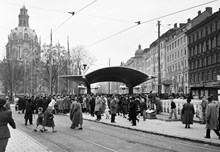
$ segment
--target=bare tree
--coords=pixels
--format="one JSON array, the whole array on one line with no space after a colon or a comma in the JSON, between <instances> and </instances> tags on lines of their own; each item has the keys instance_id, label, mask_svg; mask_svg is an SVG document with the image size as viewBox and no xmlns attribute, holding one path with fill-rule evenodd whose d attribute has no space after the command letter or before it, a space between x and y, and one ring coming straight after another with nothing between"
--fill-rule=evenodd
<instances>
[{"instance_id":1,"label":"bare tree","mask_svg":"<svg viewBox=\"0 0 220 152\"><path fill-rule=\"evenodd\" d=\"M50 52L51 54L51 58L52 74L51 78L52 84L52 92L53 92L57 93L58 89L58 75L63 74L67 68L66 66L67 58L67 52L64 47L57 43L54 47L53 45L51 52L50 51L50 45L45 44L42 46L41 67L42 65L41 74L42 78L45 83L47 88L49 89L49 84L50 72L49 67L50 69Z\"/></svg>"},{"instance_id":2,"label":"bare tree","mask_svg":"<svg viewBox=\"0 0 220 152\"><path fill-rule=\"evenodd\" d=\"M91 69L91 66L95 64L96 59L90 55L89 51L85 49L82 45L79 45L74 48L72 48L70 53L71 55L72 67L73 74L78 75L82 75L83 71L84 70L86 70L83 72L86 72L90 67ZM85 66L86 64L86 69L84 69L84 64Z\"/></svg>"}]
</instances>

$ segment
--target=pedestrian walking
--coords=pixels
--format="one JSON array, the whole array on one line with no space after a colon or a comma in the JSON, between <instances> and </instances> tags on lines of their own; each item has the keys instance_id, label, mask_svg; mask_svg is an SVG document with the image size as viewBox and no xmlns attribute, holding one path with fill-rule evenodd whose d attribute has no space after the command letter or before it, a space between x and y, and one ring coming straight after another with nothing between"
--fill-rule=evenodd
<instances>
[{"instance_id":1,"label":"pedestrian walking","mask_svg":"<svg viewBox=\"0 0 220 152\"><path fill-rule=\"evenodd\" d=\"M4 105L6 109L11 110L10 104L10 100L8 96L6 96L5 100L6 98L6 104Z\"/></svg>"},{"instance_id":2,"label":"pedestrian walking","mask_svg":"<svg viewBox=\"0 0 220 152\"><path fill-rule=\"evenodd\" d=\"M205 124L206 124L206 108L208 104L208 103L205 96L204 97L203 95L201 104L202 110L202 122L200 123Z\"/></svg>"},{"instance_id":3,"label":"pedestrian walking","mask_svg":"<svg viewBox=\"0 0 220 152\"><path fill-rule=\"evenodd\" d=\"M176 120L177 119L176 106L175 102L174 101L172 96L171 101L171 105L170 103L171 107L171 110L169 119L173 119L172 118L173 113Z\"/></svg>"},{"instance_id":4,"label":"pedestrian walking","mask_svg":"<svg viewBox=\"0 0 220 152\"><path fill-rule=\"evenodd\" d=\"M44 108L40 107L38 109L38 116L36 122L36 128L33 130L37 132L37 129L39 125L43 126L43 120L44 116L43 109Z\"/></svg>"},{"instance_id":5,"label":"pedestrian walking","mask_svg":"<svg viewBox=\"0 0 220 152\"><path fill-rule=\"evenodd\" d=\"M52 107L48 106L46 111L44 112L44 116L43 120L44 118L43 124L43 128L39 131L43 132L48 130L44 128L47 127L52 127L52 132L58 132L55 130L55 126L54 119L53 111Z\"/></svg>"},{"instance_id":6,"label":"pedestrian walking","mask_svg":"<svg viewBox=\"0 0 220 152\"><path fill-rule=\"evenodd\" d=\"M70 111L72 114L71 119L72 123L70 128L73 129L75 129L77 126L79 130L82 130L83 118L82 112L82 108L81 104L79 100L75 100L71 105Z\"/></svg>"},{"instance_id":7,"label":"pedestrian walking","mask_svg":"<svg viewBox=\"0 0 220 152\"><path fill-rule=\"evenodd\" d=\"M214 130L214 131L219 138L220 140L220 137L218 127L217 109L217 104L213 102L211 97L208 97L208 104L206 110L206 134L205 138L210 138L210 131L213 130Z\"/></svg>"},{"instance_id":8,"label":"pedestrian walking","mask_svg":"<svg viewBox=\"0 0 220 152\"><path fill-rule=\"evenodd\" d=\"M184 104L182 110L182 114L181 112L182 116L182 123L185 124L185 128L190 128L190 124L193 124L193 117L195 113L195 111L193 106L194 105L189 102L191 102L191 98L187 98L187 103Z\"/></svg>"},{"instance_id":9,"label":"pedestrian walking","mask_svg":"<svg viewBox=\"0 0 220 152\"><path fill-rule=\"evenodd\" d=\"M16 129L16 125L13 118L12 117L12 112L4 107L5 103L6 105L6 100L2 98L0 98L0 152L5 152L8 141L10 137L10 132L7 124L8 124L14 129Z\"/></svg>"}]
</instances>

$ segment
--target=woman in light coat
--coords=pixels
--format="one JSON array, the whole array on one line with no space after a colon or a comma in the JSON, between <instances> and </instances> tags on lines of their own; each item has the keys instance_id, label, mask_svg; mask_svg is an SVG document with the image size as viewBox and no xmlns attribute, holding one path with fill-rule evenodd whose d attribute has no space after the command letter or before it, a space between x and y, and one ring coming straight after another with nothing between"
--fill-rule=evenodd
<instances>
[{"instance_id":1,"label":"woman in light coat","mask_svg":"<svg viewBox=\"0 0 220 152\"><path fill-rule=\"evenodd\" d=\"M102 102L102 98L101 100L100 96L97 96L96 100L95 101L95 113L97 117L96 121L97 119L97 121L101 120L101 112Z\"/></svg>"}]
</instances>

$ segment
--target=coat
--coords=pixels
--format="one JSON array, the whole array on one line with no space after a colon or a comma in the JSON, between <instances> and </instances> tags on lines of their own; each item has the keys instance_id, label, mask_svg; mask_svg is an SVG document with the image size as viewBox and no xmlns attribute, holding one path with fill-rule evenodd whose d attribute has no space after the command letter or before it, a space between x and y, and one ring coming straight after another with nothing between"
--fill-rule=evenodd
<instances>
[{"instance_id":1,"label":"coat","mask_svg":"<svg viewBox=\"0 0 220 152\"><path fill-rule=\"evenodd\" d=\"M185 103L183 106L182 111L182 123L185 124L193 124L193 115L195 114L195 110L194 109L193 104L189 103Z\"/></svg>"},{"instance_id":2,"label":"coat","mask_svg":"<svg viewBox=\"0 0 220 152\"><path fill-rule=\"evenodd\" d=\"M0 107L0 139L10 138L10 133L9 129L7 125L8 123L14 130L16 127L16 125L13 118L12 117L12 113L11 111L6 109L7 108Z\"/></svg>"},{"instance_id":3,"label":"coat","mask_svg":"<svg viewBox=\"0 0 220 152\"><path fill-rule=\"evenodd\" d=\"M117 104L115 100L113 98L110 103L110 113L112 114L116 114L117 112Z\"/></svg>"},{"instance_id":4,"label":"coat","mask_svg":"<svg viewBox=\"0 0 220 152\"><path fill-rule=\"evenodd\" d=\"M206 128L212 130L217 129L218 124L217 111L217 107L216 103L212 102L211 102L207 105L206 112L206 118L207 122L206 124Z\"/></svg>"},{"instance_id":5,"label":"coat","mask_svg":"<svg viewBox=\"0 0 220 152\"><path fill-rule=\"evenodd\" d=\"M71 121L72 121L72 125L76 127L77 126L80 124L81 126L83 123L83 121L82 108L80 103L76 102L77 103L73 103L70 110L73 114Z\"/></svg>"},{"instance_id":6,"label":"coat","mask_svg":"<svg viewBox=\"0 0 220 152\"><path fill-rule=\"evenodd\" d=\"M102 103L102 99L99 97L97 97L95 101L95 111L101 111Z\"/></svg>"},{"instance_id":7,"label":"coat","mask_svg":"<svg viewBox=\"0 0 220 152\"><path fill-rule=\"evenodd\" d=\"M52 112L52 108L50 107L48 107L44 114L44 119L43 126L51 127L55 127L55 124L53 119L54 117Z\"/></svg>"}]
</instances>

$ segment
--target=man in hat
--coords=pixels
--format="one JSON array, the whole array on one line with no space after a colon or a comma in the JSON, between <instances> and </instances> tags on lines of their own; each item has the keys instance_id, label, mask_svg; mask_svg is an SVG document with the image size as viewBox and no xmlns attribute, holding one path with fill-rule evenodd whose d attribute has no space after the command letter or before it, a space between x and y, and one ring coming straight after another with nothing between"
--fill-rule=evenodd
<instances>
[{"instance_id":1,"label":"man in hat","mask_svg":"<svg viewBox=\"0 0 220 152\"><path fill-rule=\"evenodd\" d=\"M0 152L5 152L8 141L8 140L10 137L10 133L9 129L7 125L8 124L14 129L16 129L16 125L12 117L12 112L9 110L5 108L6 100L7 99L0 98L0 125L1 123L0 128Z\"/></svg>"}]
</instances>

